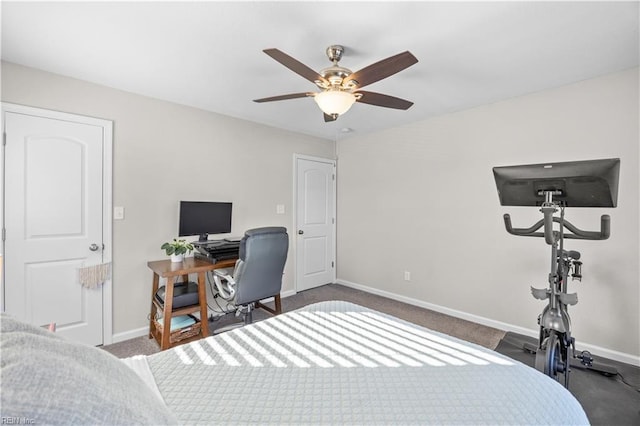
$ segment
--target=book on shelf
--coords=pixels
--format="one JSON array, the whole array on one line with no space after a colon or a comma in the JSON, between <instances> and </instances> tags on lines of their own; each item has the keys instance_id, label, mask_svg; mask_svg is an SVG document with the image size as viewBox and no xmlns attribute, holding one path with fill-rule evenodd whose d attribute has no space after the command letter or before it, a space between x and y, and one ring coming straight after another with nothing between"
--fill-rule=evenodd
<instances>
[{"instance_id":1,"label":"book on shelf","mask_svg":"<svg viewBox=\"0 0 640 426\"><path fill-rule=\"evenodd\" d=\"M175 331L179 329L185 328L195 324L196 320L193 316L189 315L182 315L176 316L171 318L171 325L170 330L171 332ZM161 316L157 321L161 324L163 324L163 319Z\"/></svg>"}]
</instances>

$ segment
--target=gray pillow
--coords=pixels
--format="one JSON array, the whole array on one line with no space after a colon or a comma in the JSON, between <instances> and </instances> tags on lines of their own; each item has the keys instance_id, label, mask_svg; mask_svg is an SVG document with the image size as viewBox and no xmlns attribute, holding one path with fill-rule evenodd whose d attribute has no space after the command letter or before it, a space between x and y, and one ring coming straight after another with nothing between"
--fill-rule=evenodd
<instances>
[{"instance_id":1,"label":"gray pillow","mask_svg":"<svg viewBox=\"0 0 640 426\"><path fill-rule=\"evenodd\" d=\"M1 365L1 396L0 415L2 419L11 418L26 424L107 424L111 425L130 424L177 424L176 419L160 399L147 387L139 376L114 356L97 348L67 341L43 329L17 321L6 314L2 314L0 339Z\"/></svg>"}]
</instances>

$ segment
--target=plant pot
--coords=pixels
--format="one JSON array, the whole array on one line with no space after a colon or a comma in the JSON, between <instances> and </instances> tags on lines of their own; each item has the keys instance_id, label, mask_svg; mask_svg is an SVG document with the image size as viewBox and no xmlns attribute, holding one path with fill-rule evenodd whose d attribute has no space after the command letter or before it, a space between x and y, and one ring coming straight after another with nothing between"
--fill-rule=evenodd
<instances>
[{"instance_id":1,"label":"plant pot","mask_svg":"<svg viewBox=\"0 0 640 426\"><path fill-rule=\"evenodd\" d=\"M184 254L175 254L171 255L171 262L182 262L184 259Z\"/></svg>"}]
</instances>

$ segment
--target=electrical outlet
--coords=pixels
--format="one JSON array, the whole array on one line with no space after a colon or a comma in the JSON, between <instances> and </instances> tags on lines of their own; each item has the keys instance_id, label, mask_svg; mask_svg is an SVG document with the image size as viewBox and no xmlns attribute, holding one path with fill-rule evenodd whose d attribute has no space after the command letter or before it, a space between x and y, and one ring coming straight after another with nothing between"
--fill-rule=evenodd
<instances>
[{"instance_id":1,"label":"electrical outlet","mask_svg":"<svg viewBox=\"0 0 640 426\"><path fill-rule=\"evenodd\" d=\"M407 281L411 281L411 273L408 271L404 271L404 280Z\"/></svg>"}]
</instances>

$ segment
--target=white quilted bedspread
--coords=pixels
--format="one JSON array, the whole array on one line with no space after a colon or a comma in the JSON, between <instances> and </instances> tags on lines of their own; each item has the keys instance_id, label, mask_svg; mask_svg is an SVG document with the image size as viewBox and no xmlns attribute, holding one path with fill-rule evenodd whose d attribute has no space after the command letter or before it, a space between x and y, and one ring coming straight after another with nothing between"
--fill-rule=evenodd
<instances>
[{"instance_id":1,"label":"white quilted bedspread","mask_svg":"<svg viewBox=\"0 0 640 426\"><path fill-rule=\"evenodd\" d=\"M386 424L451 424L458 425L589 424L585 413L575 398L558 383L531 368L485 348L350 303L334 301L316 304L241 328L175 348L149 357L148 362L164 400L182 424L352 424L363 425Z\"/></svg>"}]
</instances>

